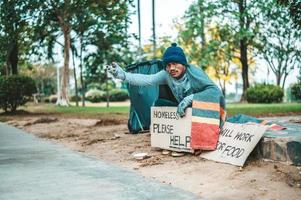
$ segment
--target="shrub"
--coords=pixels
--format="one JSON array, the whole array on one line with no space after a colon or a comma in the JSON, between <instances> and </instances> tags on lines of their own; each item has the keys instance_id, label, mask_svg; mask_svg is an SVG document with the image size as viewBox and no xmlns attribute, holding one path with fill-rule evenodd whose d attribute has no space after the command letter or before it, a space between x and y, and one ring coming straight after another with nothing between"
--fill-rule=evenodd
<instances>
[{"instance_id":1,"label":"shrub","mask_svg":"<svg viewBox=\"0 0 301 200\"><path fill-rule=\"evenodd\" d=\"M33 93L33 98L30 98L30 101L34 101L35 103L42 102L44 99L45 95L42 93L35 93L34 95Z\"/></svg>"},{"instance_id":2,"label":"shrub","mask_svg":"<svg viewBox=\"0 0 301 200\"><path fill-rule=\"evenodd\" d=\"M126 90L114 89L115 90L111 90L109 94L110 94L110 101L124 101L130 98L129 97L127 90L126 92Z\"/></svg>"},{"instance_id":3,"label":"shrub","mask_svg":"<svg viewBox=\"0 0 301 200\"><path fill-rule=\"evenodd\" d=\"M269 84L256 84L256 85L247 89L246 98L247 96L247 101L250 103L277 103L282 102L282 101L284 94L283 89L278 86L273 85Z\"/></svg>"},{"instance_id":4,"label":"shrub","mask_svg":"<svg viewBox=\"0 0 301 200\"><path fill-rule=\"evenodd\" d=\"M291 88L291 94L293 99L296 100L301 100L301 83L296 83L292 85Z\"/></svg>"},{"instance_id":5,"label":"shrub","mask_svg":"<svg viewBox=\"0 0 301 200\"><path fill-rule=\"evenodd\" d=\"M91 82L93 83L89 83L87 86L88 91L94 89L102 90L101 89L101 84L98 82Z\"/></svg>"},{"instance_id":6,"label":"shrub","mask_svg":"<svg viewBox=\"0 0 301 200\"><path fill-rule=\"evenodd\" d=\"M4 110L6 112L9 110L13 112L16 111L17 107L23 105L27 102L28 102L33 93L37 92L36 91L35 83L33 79L29 77L17 75L12 75L10 76L0 76L0 108Z\"/></svg>"},{"instance_id":7,"label":"shrub","mask_svg":"<svg viewBox=\"0 0 301 200\"><path fill-rule=\"evenodd\" d=\"M97 102L99 102L105 100L105 92L102 91L97 89L91 89L85 94L86 100L87 100L94 103Z\"/></svg>"},{"instance_id":8,"label":"shrub","mask_svg":"<svg viewBox=\"0 0 301 200\"><path fill-rule=\"evenodd\" d=\"M57 101L57 95L50 95L49 98L49 102L55 104Z\"/></svg>"},{"instance_id":9,"label":"shrub","mask_svg":"<svg viewBox=\"0 0 301 200\"><path fill-rule=\"evenodd\" d=\"M101 88L99 88L103 91L107 91L108 88L108 92L109 91L115 88L116 87L114 82L112 80L108 80L107 84L106 82L105 82L101 84Z\"/></svg>"},{"instance_id":10,"label":"shrub","mask_svg":"<svg viewBox=\"0 0 301 200\"><path fill-rule=\"evenodd\" d=\"M81 101L81 96L79 95L76 97L76 95L73 95L70 97L70 101L75 102L76 102L76 100L77 98L77 101Z\"/></svg>"},{"instance_id":11,"label":"shrub","mask_svg":"<svg viewBox=\"0 0 301 200\"><path fill-rule=\"evenodd\" d=\"M47 103L51 103L55 104L57 101L57 95L51 95L49 96L44 98L44 102Z\"/></svg>"},{"instance_id":12,"label":"shrub","mask_svg":"<svg viewBox=\"0 0 301 200\"><path fill-rule=\"evenodd\" d=\"M49 97L45 97L44 100L45 103L50 103L50 101Z\"/></svg>"}]
</instances>

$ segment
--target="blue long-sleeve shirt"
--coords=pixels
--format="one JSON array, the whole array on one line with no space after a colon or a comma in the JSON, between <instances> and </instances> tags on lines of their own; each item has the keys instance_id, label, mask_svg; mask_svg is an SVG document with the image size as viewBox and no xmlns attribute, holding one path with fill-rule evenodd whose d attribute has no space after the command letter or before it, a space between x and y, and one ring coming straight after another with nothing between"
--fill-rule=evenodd
<instances>
[{"instance_id":1,"label":"blue long-sleeve shirt","mask_svg":"<svg viewBox=\"0 0 301 200\"><path fill-rule=\"evenodd\" d=\"M137 74L129 73L125 72L125 81L132 85L141 86L166 85L165 84L169 86L179 104L185 97L185 100L189 102L189 105L191 105L193 98L193 93L191 85L186 75L186 72L180 79L176 79L170 76L169 73L164 70L163 70L159 72L158 73L149 75L141 74Z\"/></svg>"}]
</instances>

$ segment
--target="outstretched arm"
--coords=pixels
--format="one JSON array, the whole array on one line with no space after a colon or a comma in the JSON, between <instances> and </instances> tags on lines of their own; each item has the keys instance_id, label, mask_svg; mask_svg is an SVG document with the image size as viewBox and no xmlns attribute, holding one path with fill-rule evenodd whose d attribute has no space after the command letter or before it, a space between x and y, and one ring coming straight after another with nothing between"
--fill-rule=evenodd
<instances>
[{"instance_id":1,"label":"outstretched arm","mask_svg":"<svg viewBox=\"0 0 301 200\"><path fill-rule=\"evenodd\" d=\"M125 72L117 63L112 63L112 65L107 66L108 71L116 78L120 79L127 82L132 85L141 86L151 86L155 85L166 84L166 74L167 72L163 70L155 74L146 75L144 74L137 74Z\"/></svg>"}]
</instances>

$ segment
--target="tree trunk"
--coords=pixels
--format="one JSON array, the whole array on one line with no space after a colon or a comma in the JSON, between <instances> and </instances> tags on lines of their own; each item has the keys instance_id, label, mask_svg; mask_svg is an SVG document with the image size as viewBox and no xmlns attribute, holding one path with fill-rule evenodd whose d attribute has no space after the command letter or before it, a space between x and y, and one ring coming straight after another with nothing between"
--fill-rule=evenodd
<instances>
[{"instance_id":1,"label":"tree trunk","mask_svg":"<svg viewBox=\"0 0 301 200\"><path fill-rule=\"evenodd\" d=\"M68 93L69 74L69 69L70 45L70 29L69 25L65 24L64 24L62 25L61 25L64 36L64 62L62 78L61 83L61 91L59 99L58 97L57 105L64 106L69 106Z\"/></svg>"},{"instance_id":2,"label":"tree trunk","mask_svg":"<svg viewBox=\"0 0 301 200\"><path fill-rule=\"evenodd\" d=\"M137 5L138 19L138 29L139 43L139 48L141 49L142 48L141 39L141 22L140 7L140 0L137 0Z\"/></svg>"},{"instance_id":3,"label":"tree trunk","mask_svg":"<svg viewBox=\"0 0 301 200\"><path fill-rule=\"evenodd\" d=\"M0 75L2 75L7 76L8 74L7 64L5 62L2 68L1 67Z\"/></svg>"},{"instance_id":4,"label":"tree trunk","mask_svg":"<svg viewBox=\"0 0 301 200\"><path fill-rule=\"evenodd\" d=\"M156 37L155 22L155 0L152 0L152 17L153 33L153 49L154 59L156 56Z\"/></svg>"},{"instance_id":5,"label":"tree trunk","mask_svg":"<svg viewBox=\"0 0 301 200\"><path fill-rule=\"evenodd\" d=\"M221 90L224 97L226 94L226 89L224 83L222 84L220 84Z\"/></svg>"},{"instance_id":6,"label":"tree trunk","mask_svg":"<svg viewBox=\"0 0 301 200\"><path fill-rule=\"evenodd\" d=\"M78 107L79 106L78 101L78 91L77 82L76 69L75 65L74 52L72 53L73 67L74 76L75 86L75 96L76 106Z\"/></svg>"},{"instance_id":7,"label":"tree trunk","mask_svg":"<svg viewBox=\"0 0 301 200\"><path fill-rule=\"evenodd\" d=\"M206 44L205 29L205 22L204 7L204 0L200 0L198 1L199 11L201 15L201 27L200 27L201 29L200 34L202 41L201 40L202 50L203 50Z\"/></svg>"},{"instance_id":8,"label":"tree trunk","mask_svg":"<svg viewBox=\"0 0 301 200\"><path fill-rule=\"evenodd\" d=\"M106 73L106 93L107 107L109 107L110 98L108 86L108 73Z\"/></svg>"},{"instance_id":9,"label":"tree trunk","mask_svg":"<svg viewBox=\"0 0 301 200\"><path fill-rule=\"evenodd\" d=\"M80 42L80 46L81 44L80 49L80 78L82 90L82 107L85 107L85 86L83 78L83 65L82 56L82 52L83 40L81 35Z\"/></svg>"},{"instance_id":10,"label":"tree trunk","mask_svg":"<svg viewBox=\"0 0 301 200\"><path fill-rule=\"evenodd\" d=\"M40 92L38 89L38 93L42 93L45 94L45 88L44 81L45 80L41 79L41 87Z\"/></svg>"},{"instance_id":11,"label":"tree trunk","mask_svg":"<svg viewBox=\"0 0 301 200\"><path fill-rule=\"evenodd\" d=\"M242 39L240 42L240 59L242 66L242 71L243 87L243 91L241 99L241 101L245 101L246 99L246 92L249 87L248 69L249 65L248 67L247 49L246 39Z\"/></svg>"},{"instance_id":12,"label":"tree trunk","mask_svg":"<svg viewBox=\"0 0 301 200\"><path fill-rule=\"evenodd\" d=\"M16 40L13 45L12 49L9 56L11 67L11 71L13 75L17 75L18 73L18 54L19 50L18 43Z\"/></svg>"},{"instance_id":13,"label":"tree trunk","mask_svg":"<svg viewBox=\"0 0 301 200\"><path fill-rule=\"evenodd\" d=\"M284 90L286 79L288 75L288 73L285 73L283 79L282 86L280 87Z\"/></svg>"},{"instance_id":14,"label":"tree trunk","mask_svg":"<svg viewBox=\"0 0 301 200\"><path fill-rule=\"evenodd\" d=\"M201 17L200 21L201 21L200 33L201 41L201 57L203 56L206 51L205 48L206 44L205 27L205 18L204 11L205 13L204 8L204 0L199 0L198 2L199 10ZM203 69L207 67L207 66L202 65L201 68L203 68Z\"/></svg>"},{"instance_id":15,"label":"tree trunk","mask_svg":"<svg viewBox=\"0 0 301 200\"><path fill-rule=\"evenodd\" d=\"M5 69L5 74L6 76L10 75L10 71L11 67L9 66L11 66L9 56L9 52L7 52L6 60Z\"/></svg>"},{"instance_id":16,"label":"tree trunk","mask_svg":"<svg viewBox=\"0 0 301 200\"><path fill-rule=\"evenodd\" d=\"M6 54L6 58L5 73L7 76L12 74L12 58L15 57L11 55L13 55L13 52L15 48L15 42L12 42L9 47Z\"/></svg>"},{"instance_id":17,"label":"tree trunk","mask_svg":"<svg viewBox=\"0 0 301 200\"><path fill-rule=\"evenodd\" d=\"M281 79L281 75L279 71L281 70L277 71L276 78L276 82L277 86L280 86Z\"/></svg>"},{"instance_id":18,"label":"tree trunk","mask_svg":"<svg viewBox=\"0 0 301 200\"><path fill-rule=\"evenodd\" d=\"M241 99L241 101L246 101L246 91L249 87L248 70L248 54L247 56L248 45L246 36L244 36L240 41L240 59L242 66L242 73L243 87L243 91ZM249 24L248 26L246 15L246 0L239 0L238 4L239 10L239 15L240 13L239 19L240 29L246 29L247 31Z\"/></svg>"},{"instance_id":19,"label":"tree trunk","mask_svg":"<svg viewBox=\"0 0 301 200\"><path fill-rule=\"evenodd\" d=\"M225 81L222 81L220 78L219 81L219 85L221 89L223 95L225 96L226 92Z\"/></svg>"}]
</instances>

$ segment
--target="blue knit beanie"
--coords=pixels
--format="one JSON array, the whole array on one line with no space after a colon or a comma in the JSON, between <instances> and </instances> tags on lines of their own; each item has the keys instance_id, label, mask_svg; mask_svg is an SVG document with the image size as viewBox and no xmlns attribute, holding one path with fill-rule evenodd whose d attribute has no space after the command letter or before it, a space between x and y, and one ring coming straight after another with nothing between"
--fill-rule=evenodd
<instances>
[{"instance_id":1,"label":"blue knit beanie","mask_svg":"<svg viewBox=\"0 0 301 200\"><path fill-rule=\"evenodd\" d=\"M164 52L162 60L163 60L164 64L165 65L166 65L171 62L179 63L185 65L185 66L188 65L186 57L182 48L177 46L177 44L176 43L172 43L172 45L165 50L167 51Z\"/></svg>"}]
</instances>

